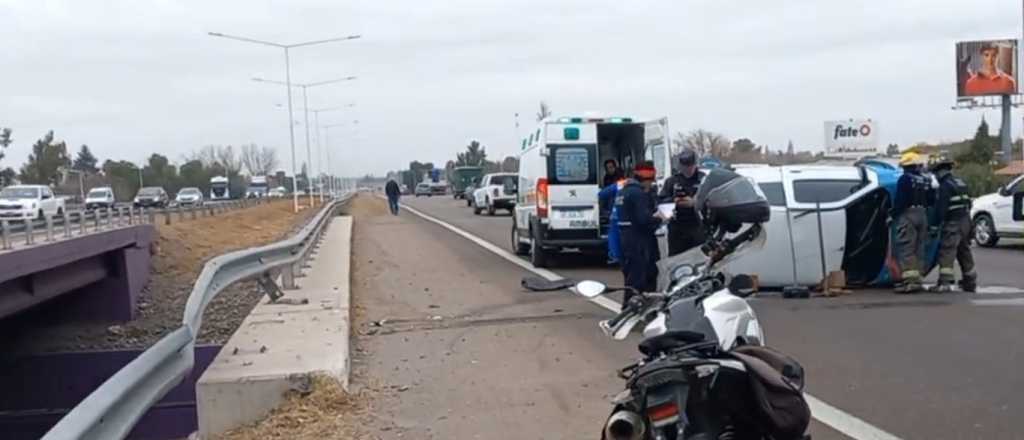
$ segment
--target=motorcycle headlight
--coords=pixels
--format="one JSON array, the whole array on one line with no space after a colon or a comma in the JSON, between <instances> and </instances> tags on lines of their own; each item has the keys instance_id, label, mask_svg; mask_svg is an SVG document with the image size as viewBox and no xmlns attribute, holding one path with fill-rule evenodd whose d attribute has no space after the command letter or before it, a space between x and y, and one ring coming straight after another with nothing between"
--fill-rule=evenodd
<instances>
[{"instance_id":1,"label":"motorcycle headlight","mask_svg":"<svg viewBox=\"0 0 1024 440\"><path fill-rule=\"evenodd\" d=\"M684 264L677 267L673 269L670 278L672 282L676 282L685 278L693 276L695 273L693 266Z\"/></svg>"}]
</instances>

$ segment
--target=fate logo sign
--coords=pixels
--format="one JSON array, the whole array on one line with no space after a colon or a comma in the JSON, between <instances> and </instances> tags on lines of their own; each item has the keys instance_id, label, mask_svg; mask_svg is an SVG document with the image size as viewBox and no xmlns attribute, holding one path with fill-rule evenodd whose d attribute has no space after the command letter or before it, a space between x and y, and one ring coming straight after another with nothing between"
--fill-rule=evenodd
<instances>
[{"instance_id":1,"label":"fate logo sign","mask_svg":"<svg viewBox=\"0 0 1024 440\"><path fill-rule=\"evenodd\" d=\"M863 124L858 127L840 125L836 125L834 130L833 139L836 140L843 138L869 137L871 135L872 129L869 124Z\"/></svg>"}]
</instances>

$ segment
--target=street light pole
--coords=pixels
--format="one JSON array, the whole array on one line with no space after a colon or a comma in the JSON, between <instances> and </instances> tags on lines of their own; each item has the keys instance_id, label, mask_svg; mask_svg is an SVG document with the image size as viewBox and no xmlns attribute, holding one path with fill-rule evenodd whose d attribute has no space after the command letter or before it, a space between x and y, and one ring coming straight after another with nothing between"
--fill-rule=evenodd
<instances>
[{"instance_id":1,"label":"street light pole","mask_svg":"<svg viewBox=\"0 0 1024 440\"><path fill-rule=\"evenodd\" d=\"M360 35L353 35L342 37L291 44L284 44L259 40L213 32L207 32L211 36L225 38L245 42L275 47L283 49L284 51L286 70L286 80L285 82L287 91L289 119L288 123L289 127L292 166L293 190L293 210L298 213L297 177L294 132L294 123L290 75L290 68L289 49L297 47L308 46L319 44L357 39L361 37Z\"/></svg>"}]
</instances>

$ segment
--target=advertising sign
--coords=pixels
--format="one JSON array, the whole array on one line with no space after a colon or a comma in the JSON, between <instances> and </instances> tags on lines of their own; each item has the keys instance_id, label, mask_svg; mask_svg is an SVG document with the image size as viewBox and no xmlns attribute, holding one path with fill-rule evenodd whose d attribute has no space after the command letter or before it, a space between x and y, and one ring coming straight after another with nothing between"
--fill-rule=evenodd
<instances>
[{"instance_id":1,"label":"advertising sign","mask_svg":"<svg viewBox=\"0 0 1024 440\"><path fill-rule=\"evenodd\" d=\"M1009 39L1005 40L996 40L959 42L956 46L957 97L968 97L994 95L1009 95L1018 93L1017 80L1018 63L1017 48L1017 40Z\"/></svg>"},{"instance_id":2,"label":"advertising sign","mask_svg":"<svg viewBox=\"0 0 1024 440\"><path fill-rule=\"evenodd\" d=\"M869 119L857 120L850 119L845 121L826 121L824 127L826 155L861 155L878 154L878 142L877 123Z\"/></svg>"}]
</instances>

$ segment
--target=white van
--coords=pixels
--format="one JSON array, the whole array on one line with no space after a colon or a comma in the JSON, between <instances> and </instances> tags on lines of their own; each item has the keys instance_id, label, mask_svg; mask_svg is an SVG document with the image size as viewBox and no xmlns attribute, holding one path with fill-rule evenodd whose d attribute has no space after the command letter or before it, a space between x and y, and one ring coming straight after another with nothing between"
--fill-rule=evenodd
<instances>
[{"instance_id":1,"label":"white van","mask_svg":"<svg viewBox=\"0 0 1024 440\"><path fill-rule=\"evenodd\" d=\"M603 164L608 159L614 159L622 169L631 169L637 162L648 160L655 162L659 184L671 173L667 119L641 120L625 117L563 117L544 119L522 142L514 219L511 234L511 244L514 251L521 255L529 254L534 267L546 267L555 253L570 249L591 253L602 253L606 250L607 210L599 208L598 194L605 171Z\"/></svg>"}]
</instances>

